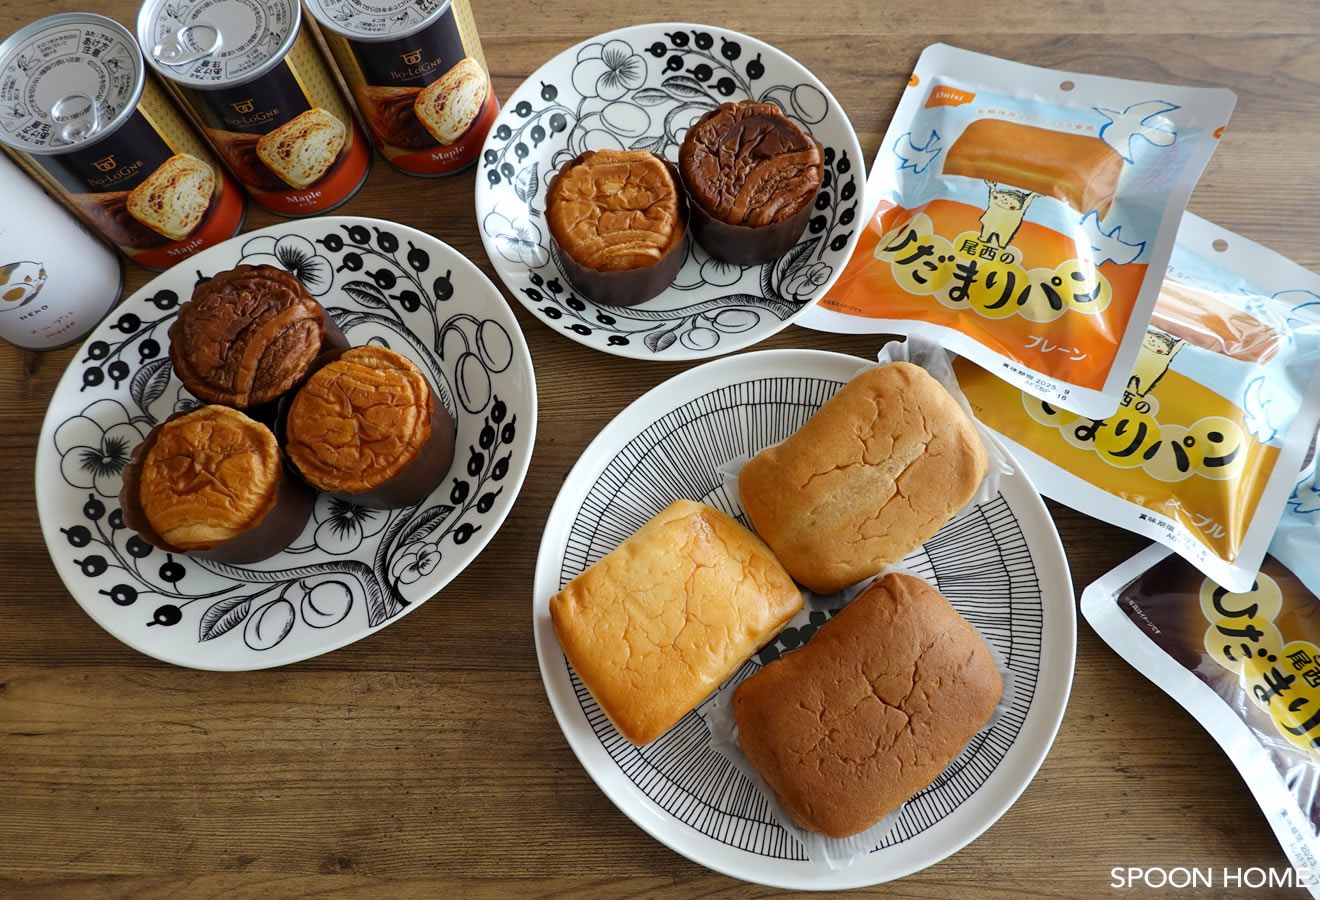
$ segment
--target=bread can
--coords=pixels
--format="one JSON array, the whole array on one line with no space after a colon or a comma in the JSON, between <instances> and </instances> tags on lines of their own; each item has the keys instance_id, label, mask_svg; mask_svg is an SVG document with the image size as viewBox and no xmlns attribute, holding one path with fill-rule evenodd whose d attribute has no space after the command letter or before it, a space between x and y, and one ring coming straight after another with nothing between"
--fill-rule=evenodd
<instances>
[{"instance_id":1,"label":"bread can","mask_svg":"<svg viewBox=\"0 0 1320 900\"><path fill-rule=\"evenodd\" d=\"M456 173L475 162L499 107L493 91L468 0L307 0L307 5L351 91L378 150L393 166L406 173L421 176L441 176Z\"/></svg>"},{"instance_id":2,"label":"bread can","mask_svg":"<svg viewBox=\"0 0 1320 900\"><path fill-rule=\"evenodd\" d=\"M0 44L0 141L29 173L41 179L80 218L137 263L160 270L235 235L244 223L245 203L242 193L149 75L132 34L113 20L90 13L73 12L54 15L24 26Z\"/></svg>"},{"instance_id":3,"label":"bread can","mask_svg":"<svg viewBox=\"0 0 1320 900\"><path fill-rule=\"evenodd\" d=\"M312 35L303 28L298 0L147 0L137 19L137 38L147 62L160 74L195 119L222 160L260 206L284 216L307 216L325 212L348 200L364 182L370 168L370 148Z\"/></svg>"}]
</instances>

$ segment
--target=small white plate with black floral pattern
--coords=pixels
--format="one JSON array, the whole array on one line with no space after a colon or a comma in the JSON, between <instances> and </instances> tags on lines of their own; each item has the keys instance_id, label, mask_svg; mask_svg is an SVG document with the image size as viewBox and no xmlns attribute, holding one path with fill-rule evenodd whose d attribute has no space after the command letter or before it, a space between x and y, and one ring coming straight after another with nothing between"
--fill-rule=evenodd
<instances>
[{"instance_id":1,"label":"small white plate with black floral pattern","mask_svg":"<svg viewBox=\"0 0 1320 900\"><path fill-rule=\"evenodd\" d=\"M699 360L749 347L781 329L823 296L840 274L859 237L865 173L858 137L840 104L810 71L780 50L747 35L712 26L674 23L629 27L594 37L561 53L536 71L506 102L487 137L476 180L475 201L479 231L496 272L515 297L544 324L589 347L632 358L660 360ZM774 103L825 146L825 174L812 217L800 242L776 261L756 266L728 265L713 258L689 237L682 269L668 290L640 305L625 308L598 304L576 293L557 262L544 217L545 188L562 163L589 149L646 149L674 162L687 128L711 108L746 99Z\"/></svg>"},{"instance_id":2,"label":"small white plate with black floral pattern","mask_svg":"<svg viewBox=\"0 0 1320 900\"><path fill-rule=\"evenodd\" d=\"M116 308L80 348L55 391L42 428L37 456L36 493L42 531L57 570L74 598L107 632L143 653L177 665L216 670L250 670L286 664L334 650L387 626L434 595L467 566L493 537L515 502L529 465L536 430L537 400L531 358L515 317L493 283L462 254L423 232L387 221L349 217L322 217L284 223L230 239L163 273ZM389 511L371 510L321 495L301 536L286 550L263 562L238 567L154 549L125 526L118 501L123 465L147 432L174 411L198 405L171 372L167 329L197 283L242 263L274 265L295 273L355 344L380 343L406 355L419 365L456 423L456 455L450 471L433 494L420 503Z\"/></svg>"}]
</instances>

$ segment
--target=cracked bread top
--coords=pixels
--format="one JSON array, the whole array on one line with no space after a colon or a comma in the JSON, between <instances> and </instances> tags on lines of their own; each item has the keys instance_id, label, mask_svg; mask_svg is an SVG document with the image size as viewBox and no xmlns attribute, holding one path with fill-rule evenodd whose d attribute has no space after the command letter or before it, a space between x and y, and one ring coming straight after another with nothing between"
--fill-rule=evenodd
<instances>
[{"instance_id":1,"label":"cracked bread top","mask_svg":"<svg viewBox=\"0 0 1320 900\"><path fill-rule=\"evenodd\" d=\"M865 830L934 781L990 717L1003 692L1002 678L986 643L941 594L921 579L893 572L877 580L815 634L803 648L784 655L742 683L734 693L733 704L740 748L769 785L789 816L804 829L842 839Z\"/></svg>"},{"instance_id":2,"label":"cracked bread top","mask_svg":"<svg viewBox=\"0 0 1320 900\"><path fill-rule=\"evenodd\" d=\"M875 575L925 542L973 497L987 469L987 456L974 426L948 391L925 370L902 361L868 369L850 380L783 444L760 451L738 474L742 504L756 530L795 579L817 593L833 593Z\"/></svg>"},{"instance_id":3,"label":"cracked bread top","mask_svg":"<svg viewBox=\"0 0 1320 900\"><path fill-rule=\"evenodd\" d=\"M802 595L763 542L733 519L714 508L686 500L675 501L615 549L577 576L549 601L551 621L562 649L584 684L624 737L639 746L658 738L698 704L786 625L803 606Z\"/></svg>"}]
</instances>

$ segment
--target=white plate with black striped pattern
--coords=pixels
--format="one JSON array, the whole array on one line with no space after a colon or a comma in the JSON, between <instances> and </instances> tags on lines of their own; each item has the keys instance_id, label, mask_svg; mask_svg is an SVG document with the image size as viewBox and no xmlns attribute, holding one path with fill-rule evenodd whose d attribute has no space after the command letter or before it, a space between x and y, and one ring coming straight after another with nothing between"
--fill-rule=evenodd
<instances>
[{"instance_id":1,"label":"white plate with black striped pattern","mask_svg":"<svg viewBox=\"0 0 1320 900\"><path fill-rule=\"evenodd\" d=\"M566 480L548 519L537 562L534 590L534 632L542 675L557 721L582 764L606 795L638 825L675 851L707 867L740 879L788 889L842 889L889 881L930 866L968 844L1001 816L1029 784L1053 742L1071 687L1076 641L1076 625L1071 578L1057 531L1038 493L1020 469L1002 479L999 496L950 523L901 564L934 583L995 648L1013 673L1015 697L1006 713L976 736L934 783L906 804L894 825L869 855L840 870L808 860L800 844L774 822L763 797L726 759L711 748L705 721L693 711L657 741L637 749L617 733L573 672L555 639L548 613L549 597L677 498L698 499L741 517L740 504L725 491L721 464L786 439L867 361L841 354L804 350L773 350L728 357L693 368L656 387L619 414L589 446ZM729 691L783 651L799 645L832 613L831 599L809 596L806 609L720 689Z\"/></svg>"}]
</instances>

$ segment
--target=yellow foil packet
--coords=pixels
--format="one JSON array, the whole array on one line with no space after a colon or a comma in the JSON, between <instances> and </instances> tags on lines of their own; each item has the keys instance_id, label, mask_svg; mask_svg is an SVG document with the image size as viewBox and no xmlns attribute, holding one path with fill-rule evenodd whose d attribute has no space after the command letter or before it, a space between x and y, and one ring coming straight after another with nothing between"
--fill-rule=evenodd
<instances>
[{"instance_id":1,"label":"yellow foil packet","mask_svg":"<svg viewBox=\"0 0 1320 900\"><path fill-rule=\"evenodd\" d=\"M1315 370L1320 357L1320 277L1269 250L1187 213L1159 297L1116 413L1091 419L1027 394L962 358L954 365L961 387L978 419L1006 440L1041 492L1086 513L1148 536L1174 550L1218 582L1236 590L1250 587L1320 419L1320 387Z\"/></svg>"}]
</instances>

